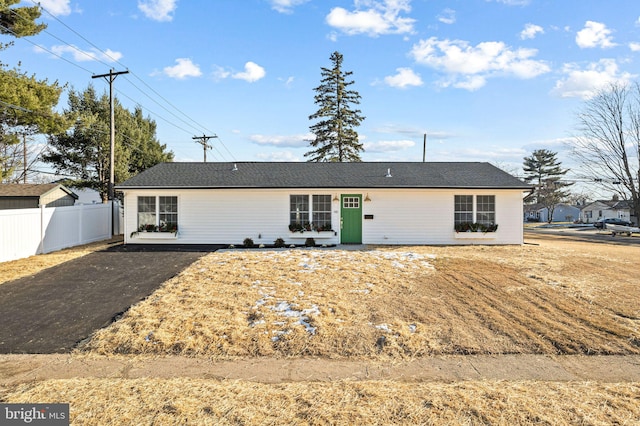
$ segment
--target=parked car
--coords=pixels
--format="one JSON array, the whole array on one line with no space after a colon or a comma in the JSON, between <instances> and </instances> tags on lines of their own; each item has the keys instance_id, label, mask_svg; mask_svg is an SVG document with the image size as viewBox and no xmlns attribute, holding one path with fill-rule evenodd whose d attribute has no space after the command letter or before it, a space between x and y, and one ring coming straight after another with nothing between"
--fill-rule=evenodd
<instances>
[{"instance_id":1,"label":"parked car","mask_svg":"<svg viewBox=\"0 0 640 426\"><path fill-rule=\"evenodd\" d=\"M599 229L604 229L606 223L607 224L611 224L625 226L631 226L632 224L633 223L617 218L603 218L605 219L600 219L595 222L594 226Z\"/></svg>"}]
</instances>

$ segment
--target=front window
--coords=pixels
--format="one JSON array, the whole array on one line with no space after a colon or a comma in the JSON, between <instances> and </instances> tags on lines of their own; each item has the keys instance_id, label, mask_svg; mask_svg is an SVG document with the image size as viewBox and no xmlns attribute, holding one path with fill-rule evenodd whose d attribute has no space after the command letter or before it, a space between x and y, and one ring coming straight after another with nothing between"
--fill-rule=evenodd
<instances>
[{"instance_id":1,"label":"front window","mask_svg":"<svg viewBox=\"0 0 640 426\"><path fill-rule=\"evenodd\" d=\"M178 204L176 196L138 196L138 230L143 231L175 232L178 227Z\"/></svg>"},{"instance_id":2,"label":"front window","mask_svg":"<svg viewBox=\"0 0 640 426\"><path fill-rule=\"evenodd\" d=\"M310 222L309 217L309 199L308 195L290 195L290 225L300 226L303 227Z\"/></svg>"},{"instance_id":3,"label":"front window","mask_svg":"<svg viewBox=\"0 0 640 426\"><path fill-rule=\"evenodd\" d=\"M493 225L495 222L495 196L491 195L477 195L476 198L477 213L476 214L476 222L486 225Z\"/></svg>"},{"instance_id":4,"label":"front window","mask_svg":"<svg viewBox=\"0 0 640 426\"><path fill-rule=\"evenodd\" d=\"M316 230L323 231L327 231L332 229L331 222L331 195L313 195L312 216L312 222Z\"/></svg>"},{"instance_id":5,"label":"front window","mask_svg":"<svg viewBox=\"0 0 640 426\"><path fill-rule=\"evenodd\" d=\"M473 217L473 195L455 195L454 223L456 225L464 223L470 223L474 222Z\"/></svg>"},{"instance_id":6,"label":"front window","mask_svg":"<svg viewBox=\"0 0 640 426\"><path fill-rule=\"evenodd\" d=\"M289 229L294 232L307 230L324 231L332 230L331 217L331 208L332 202L331 195L290 195L290 210Z\"/></svg>"},{"instance_id":7,"label":"front window","mask_svg":"<svg viewBox=\"0 0 640 426\"><path fill-rule=\"evenodd\" d=\"M159 222L158 224L160 231L169 231L177 228L178 220L177 197L173 196L159 196Z\"/></svg>"},{"instance_id":8,"label":"front window","mask_svg":"<svg viewBox=\"0 0 640 426\"><path fill-rule=\"evenodd\" d=\"M142 196L138 198L138 229L153 230L152 228L156 226L156 197Z\"/></svg>"},{"instance_id":9,"label":"front window","mask_svg":"<svg viewBox=\"0 0 640 426\"><path fill-rule=\"evenodd\" d=\"M472 225L471 229L478 227L481 229L486 229L486 227L493 228L496 222L495 203L495 195L454 195L454 225L456 229L464 229ZM530 217L539 218L539 212L530 212Z\"/></svg>"}]
</instances>

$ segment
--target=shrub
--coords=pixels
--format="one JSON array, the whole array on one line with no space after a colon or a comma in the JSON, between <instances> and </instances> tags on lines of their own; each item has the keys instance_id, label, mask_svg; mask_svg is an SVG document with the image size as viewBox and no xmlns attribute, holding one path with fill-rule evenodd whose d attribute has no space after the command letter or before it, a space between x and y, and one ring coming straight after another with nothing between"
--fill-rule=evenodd
<instances>
[{"instance_id":1,"label":"shrub","mask_svg":"<svg viewBox=\"0 0 640 426\"><path fill-rule=\"evenodd\" d=\"M244 239L243 243L244 247L248 247L249 248L254 247L254 241L250 238L248 237Z\"/></svg>"},{"instance_id":2,"label":"shrub","mask_svg":"<svg viewBox=\"0 0 640 426\"><path fill-rule=\"evenodd\" d=\"M305 246L308 247L315 247L316 243L314 238L307 238L305 241Z\"/></svg>"},{"instance_id":3,"label":"shrub","mask_svg":"<svg viewBox=\"0 0 640 426\"><path fill-rule=\"evenodd\" d=\"M280 238L278 238L274 241L274 245L276 248L280 248L285 247L285 243L284 239Z\"/></svg>"}]
</instances>

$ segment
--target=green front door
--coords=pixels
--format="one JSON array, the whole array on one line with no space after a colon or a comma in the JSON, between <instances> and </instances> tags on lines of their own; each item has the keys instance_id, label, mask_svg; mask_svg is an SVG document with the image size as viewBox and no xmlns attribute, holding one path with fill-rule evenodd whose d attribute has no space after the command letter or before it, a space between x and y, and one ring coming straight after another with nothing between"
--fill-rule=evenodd
<instances>
[{"instance_id":1,"label":"green front door","mask_svg":"<svg viewBox=\"0 0 640 426\"><path fill-rule=\"evenodd\" d=\"M362 194L343 194L341 197L341 244L362 244Z\"/></svg>"}]
</instances>

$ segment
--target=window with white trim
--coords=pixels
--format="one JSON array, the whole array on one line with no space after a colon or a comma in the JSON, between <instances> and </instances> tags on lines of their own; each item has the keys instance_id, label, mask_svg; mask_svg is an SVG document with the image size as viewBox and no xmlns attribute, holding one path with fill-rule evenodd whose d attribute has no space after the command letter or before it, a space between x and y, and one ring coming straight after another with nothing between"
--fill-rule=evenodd
<instances>
[{"instance_id":1,"label":"window with white trim","mask_svg":"<svg viewBox=\"0 0 640 426\"><path fill-rule=\"evenodd\" d=\"M145 229L157 226L156 225L156 197L148 196L140 196L137 198L138 218L138 229Z\"/></svg>"},{"instance_id":2,"label":"window with white trim","mask_svg":"<svg viewBox=\"0 0 640 426\"><path fill-rule=\"evenodd\" d=\"M486 225L491 225L495 224L495 195L476 195L476 222Z\"/></svg>"},{"instance_id":3,"label":"window with white trim","mask_svg":"<svg viewBox=\"0 0 640 426\"><path fill-rule=\"evenodd\" d=\"M331 203L332 205L331 195L320 194L316 195L292 195L290 197L290 215L289 226L291 230L312 230L323 231L332 229L331 218Z\"/></svg>"},{"instance_id":4,"label":"window with white trim","mask_svg":"<svg viewBox=\"0 0 640 426\"><path fill-rule=\"evenodd\" d=\"M474 222L473 217L473 195L455 195L455 199L454 218L454 224L458 225L462 223L470 223Z\"/></svg>"},{"instance_id":5,"label":"window with white trim","mask_svg":"<svg viewBox=\"0 0 640 426\"><path fill-rule=\"evenodd\" d=\"M305 226L310 223L309 216L309 195L290 195L290 225L294 225Z\"/></svg>"},{"instance_id":6,"label":"window with white trim","mask_svg":"<svg viewBox=\"0 0 640 426\"><path fill-rule=\"evenodd\" d=\"M137 196L138 218L138 230L145 231L176 232L178 225L178 205L177 196Z\"/></svg>"},{"instance_id":7,"label":"window with white trim","mask_svg":"<svg viewBox=\"0 0 640 426\"><path fill-rule=\"evenodd\" d=\"M331 195L313 195L312 212L312 222L315 229L321 231L327 231L332 229L331 220Z\"/></svg>"},{"instance_id":8,"label":"window with white trim","mask_svg":"<svg viewBox=\"0 0 640 426\"><path fill-rule=\"evenodd\" d=\"M479 223L485 225L494 225L496 217L495 214L495 195L454 195L454 224L457 225L463 223Z\"/></svg>"}]
</instances>

